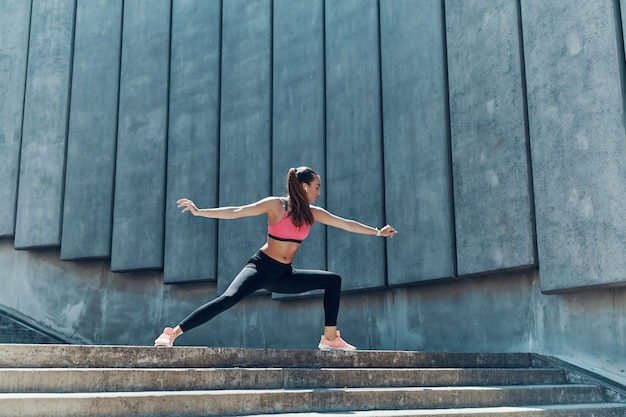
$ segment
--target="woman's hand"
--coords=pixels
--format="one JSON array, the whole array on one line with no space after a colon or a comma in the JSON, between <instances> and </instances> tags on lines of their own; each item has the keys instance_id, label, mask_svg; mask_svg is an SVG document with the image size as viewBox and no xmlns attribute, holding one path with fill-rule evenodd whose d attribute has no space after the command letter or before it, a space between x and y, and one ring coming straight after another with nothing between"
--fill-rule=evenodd
<instances>
[{"instance_id":1,"label":"woman's hand","mask_svg":"<svg viewBox=\"0 0 626 417\"><path fill-rule=\"evenodd\" d=\"M183 198L184 199L180 199L177 201L178 207L179 208L184 207L184 208L181 213L183 213L187 211L189 211L195 216L198 212L199 211L195 204L191 200Z\"/></svg>"},{"instance_id":2,"label":"woman's hand","mask_svg":"<svg viewBox=\"0 0 626 417\"><path fill-rule=\"evenodd\" d=\"M380 236L387 237L391 237L395 236L396 233L397 235L397 230L392 227L393 226L387 225L380 229Z\"/></svg>"}]
</instances>

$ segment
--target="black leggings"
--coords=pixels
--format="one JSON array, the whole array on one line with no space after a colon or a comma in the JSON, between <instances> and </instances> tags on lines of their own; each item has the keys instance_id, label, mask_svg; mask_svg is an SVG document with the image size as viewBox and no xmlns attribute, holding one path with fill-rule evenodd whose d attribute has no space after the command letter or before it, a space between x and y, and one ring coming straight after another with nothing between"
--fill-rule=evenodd
<instances>
[{"instance_id":1,"label":"black leggings","mask_svg":"<svg viewBox=\"0 0 626 417\"><path fill-rule=\"evenodd\" d=\"M242 270L234 279L224 293L215 299L197 309L179 324L180 328L185 332L205 323L236 304L247 296L260 289L283 294L296 294L318 289L325 289L324 296L325 326L336 326L340 299L341 277L334 273L317 270L302 270L294 269L290 264L280 263L259 250L248 262Z\"/></svg>"}]
</instances>

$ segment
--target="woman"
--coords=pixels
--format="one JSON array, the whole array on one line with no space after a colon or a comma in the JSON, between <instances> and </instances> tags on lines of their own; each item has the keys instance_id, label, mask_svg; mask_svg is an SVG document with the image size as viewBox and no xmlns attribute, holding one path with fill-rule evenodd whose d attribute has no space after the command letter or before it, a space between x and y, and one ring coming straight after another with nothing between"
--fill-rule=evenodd
<instances>
[{"instance_id":1,"label":"woman","mask_svg":"<svg viewBox=\"0 0 626 417\"><path fill-rule=\"evenodd\" d=\"M178 206L183 208L182 212L190 211L193 215L217 219L234 219L265 214L268 218L268 237L266 242L235 278L224 293L212 301L200 307L174 328L167 327L155 341L155 346L172 346L176 337L210 320L218 314L233 306L247 296L260 289L286 294L295 294L318 289L324 289L324 300L325 322L324 333L318 346L322 350L352 350L357 349L343 340L337 328L337 323L341 286L341 276L327 271L301 270L292 268L291 263L302 241L308 236L312 224L316 222L346 230L350 232L388 237L394 236L397 232L393 227L387 225L381 229L370 227L355 221L342 218L334 215L322 208L311 205L319 197L321 185L320 176L308 167L289 169L287 185L288 197L269 197L252 204L239 207L226 207L207 209L198 209L193 202L187 199L178 200Z\"/></svg>"}]
</instances>

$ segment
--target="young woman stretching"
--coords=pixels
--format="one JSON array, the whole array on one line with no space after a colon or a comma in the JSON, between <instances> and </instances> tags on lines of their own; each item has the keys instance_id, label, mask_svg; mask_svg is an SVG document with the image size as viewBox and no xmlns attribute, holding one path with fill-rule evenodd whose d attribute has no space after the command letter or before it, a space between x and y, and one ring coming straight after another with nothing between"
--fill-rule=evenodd
<instances>
[{"instance_id":1,"label":"young woman stretching","mask_svg":"<svg viewBox=\"0 0 626 417\"><path fill-rule=\"evenodd\" d=\"M324 350L353 350L357 348L342 340L336 326L340 299L341 277L337 274L325 271L293 269L291 263L301 243L308 236L312 223L317 222L356 233L388 237L394 236L397 232L393 227L387 225L381 229L370 227L355 221L336 216L322 208L311 205L319 197L321 185L320 176L308 167L289 169L287 185L288 197L268 197L255 203L239 207L226 207L207 209L198 209L193 202L187 199L178 200L178 208L183 207L182 213L188 211L197 216L219 219L234 219L265 214L268 218L268 237L266 242L235 278L224 293L212 301L200 307L174 328L166 327L163 332L155 341L155 346L172 346L176 337L210 320L217 315L233 306L249 295L260 289L286 294L295 294L318 289L324 289L325 328L318 348Z\"/></svg>"}]
</instances>

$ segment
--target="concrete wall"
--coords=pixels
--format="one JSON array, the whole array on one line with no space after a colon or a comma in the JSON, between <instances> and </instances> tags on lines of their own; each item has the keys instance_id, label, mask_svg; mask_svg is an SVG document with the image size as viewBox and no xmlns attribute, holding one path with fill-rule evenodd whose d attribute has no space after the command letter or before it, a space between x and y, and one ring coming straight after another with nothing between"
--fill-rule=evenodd
<instances>
[{"instance_id":1,"label":"concrete wall","mask_svg":"<svg viewBox=\"0 0 626 417\"><path fill-rule=\"evenodd\" d=\"M21 313L55 331L84 343L150 345L165 324L174 324L202 303L216 295L218 286L214 283L201 283L182 285L162 285L162 274L150 271L113 273L105 260L94 260L68 263L59 260L58 250L14 251L9 240L1 240L0 245L0 282L5 290L0 296L0 303L7 309ZM534 348L530 330L534 328L535 310L538 297L549 299L555 296L540 296L537 286L537 272L532 271L435 285L353 293L343 295L339 321L347 340L361 348L460 351L528 351ZM270 294L254 295L216 318L209 324L183 335L179 341L181 345L237 346L278 348L316 348L323 327L322 298L318 296L285 300L271 300ZM15 298L9 294L22 294Z\"/></svg>"},{"instance_id":2,"label":"concrete wall","mask_svg":"<svg viewBox=\"0 0 626 417\"><path fill-rule=\"evenodd\" d=\"M347 340L362 349L385 349L460 352L539 352L585 362L610 373L624 382L622 370L626 365L623 352L626 347L626 288L600 289L578 293L545 295L541 292L538 270L490 274L485 277L435 284L347 294L343 295L339 321ZM58 249L15 251L10 240L0 240L0 284L4 290L0 294L0 303L4 308L78 342L92 344L150 345L165 324L172 324L218 293L216 283L201 283L182 285L162 285L162 275L158 272L112 273L107 261L60 262ZM284 348L316 349L323 323L322 298L314 297L276 301L267 294L252 296L206 325L180 337L176 344L223 347Z\"/></svg>"},{"instance_id":3,"label":"concrete wall","mask_svg":"<svg viewBox=\"0 0 626 417\"><path fill-rule=\"evenodd\" d=\"M75 5L75 0L54 0L49 2L34 1L31 8L29 41L21 137L19 177L8 179L18 182L16 223L15 228L15 248L25 248L57 246L61 243L61 233L67 134L72 65ZM15 63L20 66L20 59ZM11 9L15 12L21 9Z\"/></svg>"},{"instance_id":4,"label":"concrete wall","mask_svg":"<svg viewBox=\"0 0 626 417\"><path fill-rule=\"evenodd\" d=\"M98 257L109 258L111 254L112 203L115 178L115 156L117 133L121 25L122 1L106 1L90 3L81 2L77 4L72 80L71 107L68 137L61 247L61 258L66 260Z\"/></svg>"},{"instance_id":5,"label":"concrete wall","mask_svg":"<svg viewBox=\"0 0 626 417\"><path fill-rule=\"evenodd\" d=\"M424 1L416 9L414 1L382 2L380 11L384 141L386 216L390 219L401 219L397 226L410 233L409 239L419 240L413 244L388 245L387 254L394 261L388 263L388 283L392 285L454 277L456 273L453 206L452 199L447 80L444 76L446 69L443 7L439 1Z\"/></svg>"},{"instance_id":6,"label":"concrete wall","mask_svg":"<svg viewBox=\"0 0 626 417\"><path fill-rule=\"evenodd\" d=\"M626 272L626 222L626 177L624 127L624 48L619 4L615 1L588 1L576 0L565 5L559 2L523 1L521 9L525 47L529 126L532 154L536 212L537 237L543 290L554 291L605 284L623 283Z\"/></svg>"},{"instance_id":7,"label":"concrete wall","mask_svg":"<svg viewBox=\"0 0 626 417\"><path fill-rule=\"evenodd\" d=\"M167 172L167 195L194 196L198 205L208 207L217 206L219 155L219 89L213 87L220 84L220 54L221 10L219 2L213 1L198 2L192 1L179 1L172 7L172 25L169 106ZM173 201L166 203L166 219L164 265L164 282L169 283L203 280L215 280L216 275L217 255L214 249L216 245L217 226L215 222L195 222L191 216L182 216Z\"/></svg>"},{"instance_id":8,"label":"concrete wall","mask_svg":"<svg viewBox=\"0 0 626 417\"><path fill-rule=\"evenodd\" d=\"M249 203L270 194L283 194L287 168L307 164L322 173L323 195L319 203L339 215L377 226L389 223L400 229L397 238L386 240L315 226L295 266L331 269L343 275L345 295L340 320L353 333L349 339L361 347L462 350L533 350L570 353L558 340L581 342L580 354L621 361L618 348L598 350L589 330L574 340L565 326L577 317L575 304L588 322L623 328L626 234L624 114L624 56L621 1L511 0L346 0L341 2L262 0L139 0L135 1L37 0L7 3L2 15L0 101L1 215L2 305L76 340L91 343L147 344L167 321L171 325L225 288L246 260L263 242L265 218L218 222L179 214L174 201L187 196L203 207ZM241 346L308 347L318 335L321 317L319 296L287 297L265 294L250 299L203 330L185 336L184 343ZM304 330L303 338L284 340L283 324Z\"/></svg>"},{"instance_id":9,"label":"concrete wall","mask_svg":"<svg viewBox=\"0 0 626 417\"><path fill-rule=\"evenodd\" d=\"M0 236L14 236L15 228L16 208L22 128L24 97L24 90L26 73L30 25L31 3L19 0L3 2L4 11L0 16L0 35L3 40L0 45L0 92L0 179L0 210L2 214L0 218Z\"/></svg>"},{"instance_id":10,"label":"concrete wall","mask_svg":"<svg viewBox=\"0 0 626 417\"><path fill-rule=\"evenodd\" d=\"M450 106L450 119L458 274L463 275L535 265L535 259L530 172L525 114L520 27L518 4L514 1L457 0L446 2L446 25Z\"/></svg>"}]
</instances>

